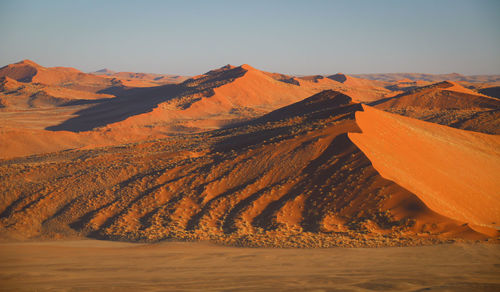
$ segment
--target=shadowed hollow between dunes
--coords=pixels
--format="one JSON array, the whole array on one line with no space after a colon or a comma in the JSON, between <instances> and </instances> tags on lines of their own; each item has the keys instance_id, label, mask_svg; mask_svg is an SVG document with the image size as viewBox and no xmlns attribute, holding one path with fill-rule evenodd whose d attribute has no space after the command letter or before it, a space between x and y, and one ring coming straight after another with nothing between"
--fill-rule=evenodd
<instances>
[{"instance_id":1,"label":"shadowed hollow between dunes","mask_svg":"<svg viewBox=\"0 0 500 292\"><path fill-rule=\"evenodd\" d=\"M3 236L12 239L90 237L115 240L156 241L168 239L191 240L206 240L235 245L297 247L414 245L464 239L480 240L497 237L498 204L486 205L496 199L498 187L494 175L485 176L484 183L477 186L483 195L477 204L470 206L460 192L436 202L421 194L429 190L436 194L443 191L430 182L433 178L425 177L418 183L408 179L433 159L432 155L420 156L410 147L406 150L410 163L417 162L417 170L409 170L401 177L391 175L378 161L373 168L371 160L378 155L368 151L368 157L357 145L366 150L365 127L369 136L373 134L370 127L384 126L390 120L398 125L384 130L390 131L378 150L387 148L399 134L412 130L417 137L431 127L441 127L439 131L448 139L450 149L460 148L456 155L467 154L470 148L481 154L466 156L473 171L481 172L484 165L498 173L498 137L459 130L448 135L449 128L386 113L355 103L347 96L331 90L323 92L244 124L221 130L188 135L179 135L165 139L90 150L75 150L2 161L0 165L0 186L1 190L0 223ZM452 184L458 190L476 177L466 177L455 180L442 181L443 185ZM485 207L490 208L490 213L470 219L461 216ZM455 167L456 158L441 157L443 165ZM477 135L487 139L485 143L471 146L468 141L480 140ZM382 177L385 172L393 181ZM358 114L364 121L358 123Z\"/></svg>"}]
</instances>

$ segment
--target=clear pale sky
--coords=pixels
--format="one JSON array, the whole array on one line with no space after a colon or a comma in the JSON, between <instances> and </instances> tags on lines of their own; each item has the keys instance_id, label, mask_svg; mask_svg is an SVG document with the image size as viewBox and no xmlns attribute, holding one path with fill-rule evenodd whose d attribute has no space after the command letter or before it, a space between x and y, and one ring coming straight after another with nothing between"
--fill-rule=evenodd
<instances>
[{"instance_id":1,"label":"clear pale sky","mask_svg":"<svg viewBox=\"0 0 500 292\"><path fill-rule=\"evenodd\" d=\"M187 74L199 74L226 64L238 65L247 63L261 70L294 74L310 74L404 72L482 74L500 74L500 0L430 0L408 1L403 0L329 1L271 1L179 1L52 1L48 0L32 1L0 0L0 66L26 59L30 59L44 66L72 66L84 71L93 71L104 68L121 71Z\"/></svg>"}]
</instances>

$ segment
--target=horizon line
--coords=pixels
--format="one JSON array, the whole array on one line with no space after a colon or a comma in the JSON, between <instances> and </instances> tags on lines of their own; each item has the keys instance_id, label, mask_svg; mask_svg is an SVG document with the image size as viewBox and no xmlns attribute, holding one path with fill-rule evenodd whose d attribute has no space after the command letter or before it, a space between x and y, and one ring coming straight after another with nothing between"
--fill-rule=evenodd
<instances>
[{"instance_id":1,"label":"horizon line","mask_svg":"<svg viewBox=\"0 0 500 292\"><path fill-rule=\"evenodd\" d=\"M78 70L84 73L91 74L99 71L108 70L117 73L123 72L134 73L157 74L169 75L186 76L192 76L201 75L206 73L212 70L221 68L225 66L232 65L230 66L240 67L244 65L248 65L258 70L273 73L277 73L294 76L300 77L305 76L313 76L317 75L324 76L329 76L338 74L351 75L372 75L395 74L414 74L437 75L449 75L472 76L495 76L500 75L500 73L496 73L490 74L486 73L474 74L466 74L457 72L439 73L432 73L412 71L400 72L394 71L386 72L352 73L345 73L340 71L335 73L326 73L310 74L294 73L284 72L272 70L265 70L256 68L248 63L244 63L240 65L233 65L229 63L221 66L215 67L203 73L191 74L183 74L168 72L158 72L126 70L126 71L110 69L109 67L105 67L92 71L84 71L75 66L63 66L59 65L51 66L45 66L31 59L27 58L16 62L5 64L1 68L5 67L9 65L16 64L28 61L36 64L46 68L53 68L58 67L73 68Z\"/></svg>"}]
</instances>

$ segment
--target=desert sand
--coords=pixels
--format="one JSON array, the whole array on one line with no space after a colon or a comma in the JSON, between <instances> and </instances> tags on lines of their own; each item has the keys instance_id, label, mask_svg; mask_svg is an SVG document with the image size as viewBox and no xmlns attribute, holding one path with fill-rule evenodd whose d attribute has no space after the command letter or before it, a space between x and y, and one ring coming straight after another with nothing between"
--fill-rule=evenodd
<instances>
[{"instance_id":1,"label":"desert sand","mask_svg":"<svg viewBox=\"0 0 500 292\"><path fill-rule=\"evenodd\" d=\"M500 220L500 206L496 203L500 182L497 175L500 171L499 165L497 160L500 155L500 136L463 131L393 115L365 106L363 112L356 112L356 119L362 130L362 134L350 133L349 137L370 159L377 170L385 177L397 183L416 194L432 209L448 217L481 226L497 227ZM395 139L388 139L388 137L398 137Z\"/></svg>"},{"instance_id":2,"label":"desert sand","mask_svg":"<svg viewBox=\"0 0 500 292\"><path fill-rule=\"evenodd\" d=\"M371 103L374 107L398 114L456 128L485 133L490 134L500 134L500 100L496 98L485 95L465 87L455 82L449 81L444 81L432 84L413 88L395 96L380 100Z\"/></svg>"},{"instance_id":3,"label":"desert sand","mask_svg":"<svg viewBox=\"0 0 500 292\"><path fill-rule=\"evenodd\" d=\"M246 64L239 66L227 65L196 76L119 72L104 69L90 74L66 67L44 67L26 60L0 68L0 291L60 290L64 291L187 290L303 291L305 287L314 291L476 291L496 291L500 289L500 203L500 102L497 97L498 80L493 76L399 74L354 76L344 74L297 76L262 71Z\"/></svg>"},{"instance_id":4,"label":"desert sand","mask_svg":"<svg viewBox=\"0 0 500 292\"><path fill-rule=\"evenodd\" d=\"M0 68L0 158L9 158L84 147L93 147L166 137L171 134L198 132L217 129L230 124L251 119L324 90L334 88L345 91L359 92L329 79L316 82L304 80L300 85L290 83L272 74L255 69L249 65L235 66L228 65L188 79L181 83L168 82L149 86L138 83L150 80L142 74L135 74L135 82L125 82L118 77L82 73L78 69L57 67L45 68L28 59L17 63Z\"/></svg>"},{"instance_id":5,"label":"desert sand","mask_svg":"<svg viewBox=\"0 0 500 292\"><path fill-rule=\"evenodd\" d=\"M205 240L237 246L278 247L400 246L470 241L498 242L500 153L498 140L500 104L498 99L479 92L480 88L490 88L492 81L471 86L471 81L415 81L408 76L395 82L365 79L344 74L297 76L261 71L247 64L239 66L228 65L191 77L102 70L91 74L73 68L40 66L29 59L0 68L0 115L0 235L11 240L48 240L56 238L86 238L154 242L166 240Z\"/></svg>"},{"instance_id":6,"label":"desert sand","mask_svg":"<svg viewBox=\"0 0 500 292\"><path fill-rule=\"evenodd\" d=\"M451 128L407 118L363 106L344 94L331 90L322 92L251 121L221 130L138 143L85 150L68 151L3 161L0 165L2 196L1 219L3 233L10 238L61 238L75 236L138 241L158 241L172 238L186 240L210 240L231 245L291 247L380 246L416 245L461 240L497 240L498 191L498 137ZM424 149L437 147L439 151L412 152L413 143L420 143ZM380 164L378 157L395 159L389 167ZM447 171L461 176L440 175L440 170L451 168ZM463 162L470 167L468 172L461 172ZM376 141L384 141L386 147L379 147ZM421 177L428 167L429 177ZM383 139L371 136L385 133ZM399 153L387 145L403 151Z\"/></svg>"},{"instance_id":7,"label":"desert sand","mask_svg":"<svg viewBox=\"0 0 500 292\"><path fill-rule=\"evenodd\" d=\"M37 243L0 243L0 291L194 291L325 291L498 291L500 287L500 251L497 245L469 244L458 244L420 247L385 248L363 248L297 249L237 248L216 246L206 243L179 243L139 244L85 240L81 241L61 241Z\"/></svg>"}]
</instances>

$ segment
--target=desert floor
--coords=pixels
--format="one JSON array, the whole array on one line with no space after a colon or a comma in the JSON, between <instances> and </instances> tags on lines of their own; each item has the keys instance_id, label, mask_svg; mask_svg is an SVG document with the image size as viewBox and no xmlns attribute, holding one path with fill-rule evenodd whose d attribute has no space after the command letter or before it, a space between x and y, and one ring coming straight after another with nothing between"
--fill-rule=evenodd
<instances>
[{"instance_id":1,"label":"desert floor","mask_svg":"<svg viewBox=\"0 0 500 292\"><path fill-rule=\"evenodd\" d=\"M71 241L0 243L0 291L96 291L183 291L187 290L210 291L305 291L390 291L500 291L500 249L498 245L478 244L456 244L418 247L386 248L279 249L259 248L242 248L218 246L207 243L181 243L139 244L87 240Z\"/></svg>"}]
</instances>

